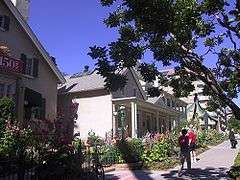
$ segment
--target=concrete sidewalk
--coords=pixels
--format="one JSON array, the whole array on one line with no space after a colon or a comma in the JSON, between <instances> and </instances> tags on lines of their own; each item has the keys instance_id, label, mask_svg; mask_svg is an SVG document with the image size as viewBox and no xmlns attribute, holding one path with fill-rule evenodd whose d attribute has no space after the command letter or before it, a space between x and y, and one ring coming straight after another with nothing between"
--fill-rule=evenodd
<instances>
[{"instance_id":1,"label":"concrete sidewalk","mask_svg":"<svg viewBox=\"0 0 240 180\"><path fill-rule=\"evenodd\" d=\"M134 180L136 179L145 180L176 179L202 179L211 180L228 179L227 172L230 169L239 150L239 143L237 149L230 149L230 142L226 140L226 142L214 147L198 156L200 160L196 163L192 163L192 171L184 173L181 177L178 177L178 167L171 169L167 171L145 171L141 170L137 171L118 171L110 172L106 174L106 179L119 180Z\"/></svg>"}]
</instances>

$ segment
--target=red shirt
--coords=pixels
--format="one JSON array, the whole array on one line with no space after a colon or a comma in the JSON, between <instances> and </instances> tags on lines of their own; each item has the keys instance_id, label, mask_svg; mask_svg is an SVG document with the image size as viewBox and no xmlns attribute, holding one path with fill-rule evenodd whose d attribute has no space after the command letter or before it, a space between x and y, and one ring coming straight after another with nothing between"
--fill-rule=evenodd
<instances>
[{"instance_id":1,"label":"red shirt","mask_svg":"<svg viewBox=\"0 0 240 180\"><path fill-rule=\"evenodd\" d=\"M191 131L189 132L188 133L189 141L194 144L196 143L196 138L197 138L196 134L192 131Z\"/></svg>"}]
</instances>

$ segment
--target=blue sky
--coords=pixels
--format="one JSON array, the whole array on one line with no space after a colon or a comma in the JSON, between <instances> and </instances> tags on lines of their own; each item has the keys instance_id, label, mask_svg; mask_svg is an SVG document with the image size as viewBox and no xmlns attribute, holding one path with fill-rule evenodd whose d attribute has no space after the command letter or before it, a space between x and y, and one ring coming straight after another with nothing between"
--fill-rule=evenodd
<instances>
[{"instance_id":1,"label":"blue sky","mask_svg":"<svg viewBox=\"0 0 240 180\"><path fill-rule=\"evenodd\" d=\"M101 45L103 46L116 39L117 35L116 31L108 28L103 24L103 20L108 14L110 10L109 8L104 8L100 5L99 0L70 0L66 1L52 0L36 0L31 2L29 24L46 49L52 56L56 57L59 68L64 72L71 74L81 71L85 65L89 65L93 67L95 63L87 54L89 51L89 47L95 45ZM212 65L213 63L214 56L209 56L207 63ZM144 59L150 58L149 54L144 57ZM239 105L240 104L240 100L237 100Z\"/></svg>"},{"instance_id":2,"label":"blue sky","mask_svg":"<svg viewBox=\"0 0 240 180\"><path fill-rule=\"evenodd\" d=\"M79 72L86 65L94 66L94 62L87 54L89 51L89 47L95 45L105 45L116 38L116 34L112 29L106 28L102 22L104 18L108 15L109 9L107 8L102 8L100 4L97 0L71 0L67 1L51 0L31 1L30 16L29 23L31 27L47 50L51 55L56 57L58 65L62 71L69 73Z\"/></svg>"}]
</instances>

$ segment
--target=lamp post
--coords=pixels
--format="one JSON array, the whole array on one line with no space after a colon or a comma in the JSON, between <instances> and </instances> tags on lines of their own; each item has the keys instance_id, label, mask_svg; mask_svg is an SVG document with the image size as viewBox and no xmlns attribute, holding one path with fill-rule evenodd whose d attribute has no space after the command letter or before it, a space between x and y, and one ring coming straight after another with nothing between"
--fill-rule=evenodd
<instances>
[{"instance_id":1,"label":"lamp post","mask_svg":"<svg viewBox=\"0 0 240 180\"><path fill-rule=\"evenodd\" d=\"M125 106L121 105L119 109L119 113L121 125L121 131L122 141L124 139L125 129L124 130L125 124L126 113L125 110Z\"/></svg>"}]
</instances>

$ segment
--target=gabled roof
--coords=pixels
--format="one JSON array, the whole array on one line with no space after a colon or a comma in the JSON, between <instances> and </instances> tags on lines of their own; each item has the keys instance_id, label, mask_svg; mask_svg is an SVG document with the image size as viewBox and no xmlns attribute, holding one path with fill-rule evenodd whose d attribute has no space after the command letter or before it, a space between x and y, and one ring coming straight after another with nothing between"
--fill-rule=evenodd
<instances>
[{"instance_id":1,"label":"gabled roof","mask_svg":"<svg viewBox=\"0 0 240 180\"><path fill-rule=\"evenodd\" d=\"M92 73L82 76L77 77L67 76L65 77L66 81L67 82L58 87L59 91L59 94L73 93L87 91L103 89L105 88L104 85L105 85L104 78L99 74L97 74L97 71L93 71Z\"/></svg>"},{"instance_id":2,"label":"gabled roof","mask_svg":"<svg viewBox=\"0 0 240 180\"><path fill-rule=\"evenodd\" d=\"M164 106L166 106L161 97L162 96L157 96L159 97L149 97L147 100L147 102L153 103L154 104L158 104L156 103L163 105ZM158 102L159 102L160 103L158 103Z\"/></svg>"},{"instance_id":3,"label":"gabled roof","mask_svg":"<svg viewBox=\"0 0 240 180\"><path fill-rule=\"evenodd\" d=\"M19 11L16 8L12 3L10 0L3 0L3 1L9 9L19 23L22 27L25 32L29 37L32 41L43 57L44 59L50 67L54 73L57 77L60 83L66 82L63 76L59 70L56 66L52 61L51 58L40 42L27 23L23 18Z\"/></svg>"},{"instance_id":4,"label":"gabled roof","mask_svg":"<svg viewBox=\"0 0 240 180\"><path fill-rule=\"evenodd\" d=\"M93 72L82 76L76 77L70 76L66 76L66 83L65 83L58 87L59 91L59 94L75 93L79 92L96 90L105 89L105 84L104 80L106 80L100 74L99 75L95 69ZM145 94L141 86L136 74L135 74L134 70L130 68L131 69L129 69L126 68L117 73L124 75L129 71L131 72L138 87L142 95L144 100L146 100L147 99Z\"/></svg>"},{"instance_id":5,"label":"gabled roof","mask_svg":"<svg viewBox=\"0 0 240 180\"><path fill-rule=\"evenodd\" d=\"M147 100L147 98L146 94L143 89L139 81L138 74L137 76L136 70L135 70L132 68L130 68L130 70L138 87L139 91L140 91L142 96L144 100Z\"/></svg>"}]
</instances>

